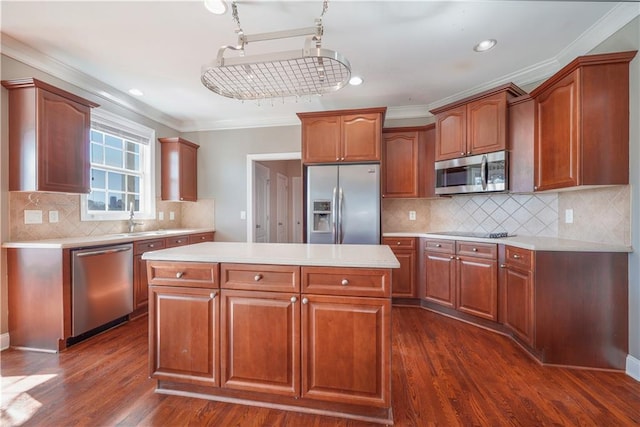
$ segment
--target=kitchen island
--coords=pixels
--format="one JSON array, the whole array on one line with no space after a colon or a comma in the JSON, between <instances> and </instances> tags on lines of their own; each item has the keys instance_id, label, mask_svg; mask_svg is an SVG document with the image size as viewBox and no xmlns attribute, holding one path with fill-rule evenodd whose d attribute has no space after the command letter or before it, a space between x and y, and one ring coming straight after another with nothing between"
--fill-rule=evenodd
<instances>
[{"instance_id":1,"label":"kitchen island","mask_svg":"<svg viewBox=\"0 0 640 427\"><path fill-rule=\"evenodd\" d=\"M400 265L387 245L325 245L208 242L144 253L149 285L149 375L158 381L156 392L297 411L318 413L386 424L392 424L391 395L391 274Z\"/></svg>"}]
</instances>

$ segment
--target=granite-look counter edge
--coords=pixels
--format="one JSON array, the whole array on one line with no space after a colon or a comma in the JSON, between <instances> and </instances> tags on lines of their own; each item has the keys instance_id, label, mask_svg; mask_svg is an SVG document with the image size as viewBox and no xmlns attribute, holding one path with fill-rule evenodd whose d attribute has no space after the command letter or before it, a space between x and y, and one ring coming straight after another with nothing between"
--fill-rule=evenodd
<instances>
[{"instance_id":1,"label":"granite-look counter edge","mask_svg":"<svg viewBox=\"0 0 640 427\"><path fill-rule=\"evenodd\" d=\"M58 248L62 249L84 247L108 245L130 242L140 240L146 240L156 238L161 238L186 234L191 234L211 232L215 232L214 228L198 228L194 229L172 229L149 231L143 231L131 233L119 233L103 235L73 237L27 241L13 241L1 243L3 248Z\"/></svg>"},{"instance_id":2,"label":"granite-look counter edge","mask_svg":"<svg viewBox=\"0 0 640 427\"><path fill-rule=\"evenodd\" d=\"M342 245L320 244L295 244L224 242L205 242L196 244L148 252L142 255L144 260L169 261L241 263L262 264L313 266L349 267L370 268L398 268L400 264L389 247L385 245Z\"/></svg>"},{"instance_id":3,"label":"granite-look counter edge","mask_svg":"<svg viewBox=\"0 0 640 427\"><path fill-rule=\"evenodd\" d=\"M390 232L383 233L383 237L416 237L451 240L504 244L530 250L541 251L576 252L633 252L632 246L610 244L548 237L521 236L517 236L502 238L488 238L466 237L414 232Z\"/></svg>"}]
</instances>

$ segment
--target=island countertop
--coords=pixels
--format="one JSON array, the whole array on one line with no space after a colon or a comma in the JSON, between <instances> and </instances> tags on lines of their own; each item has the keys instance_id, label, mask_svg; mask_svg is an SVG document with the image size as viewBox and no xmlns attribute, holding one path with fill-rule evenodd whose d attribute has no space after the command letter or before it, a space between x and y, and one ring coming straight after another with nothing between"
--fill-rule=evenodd
<instances>
[{"instance_id":1,"label":"island countertop","mask_svg":"<svg viewBox=\"0 0 640 427\"><path fill-rule=\"evenodd\" d=\"M314 266L350 267L367 268L397 268L401 266L389 247L385 245L351 245L276 243L213 242L204 242L196 244L148 252L144 253L142 257L146 260L164 261L213 262Z\"/></svg>"}]
</instances>

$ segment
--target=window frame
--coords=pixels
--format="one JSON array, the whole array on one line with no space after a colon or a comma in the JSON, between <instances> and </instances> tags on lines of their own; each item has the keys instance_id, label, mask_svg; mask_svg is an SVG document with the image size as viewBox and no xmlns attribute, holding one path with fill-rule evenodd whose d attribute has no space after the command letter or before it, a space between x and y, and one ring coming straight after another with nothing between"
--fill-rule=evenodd
<instances>
[{"instance_id":1,"label":"window frame","mask_svg":"<svg viewBox=\"0 0 640 427\"><path fill-rule=\"evenodd\" d=\"M134 215L136 219L156 220L156 179L155 130L143 125L101 109L93 109L91 121L114 127L149 140L147 144L141 144L140 155L140 162L141 168L139 208ZM88 194L81 194L80 221L109 221L128 220L130 215L128 208L122 211L88 211Z\"/></svg>"}]
</instances>

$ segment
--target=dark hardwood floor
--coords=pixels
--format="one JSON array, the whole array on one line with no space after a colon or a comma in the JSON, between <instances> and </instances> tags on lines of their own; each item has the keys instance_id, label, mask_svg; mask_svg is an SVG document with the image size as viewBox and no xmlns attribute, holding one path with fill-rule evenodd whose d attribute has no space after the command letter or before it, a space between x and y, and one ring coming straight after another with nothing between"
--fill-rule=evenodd
<instances>
[{"instance_id":1,"label":"dark hardwood floor","mask_svg":"<svg viewBox=\"0 0 640 427\"><path fill-rule=\"evenodd\" d=\"M621 373L541 367L508 338L419 308L397 307L393 309L393 407L396 426L640 426L640 383ZM143 317L78 344L59 354L52 354L7 350L1 353L2 395L2 417L0 425L93 426L117 425L122 426L147 425L170 426L188 425L233 426L362 426L371 424L334 418L222 403L191 398L154 394L154 380L147 378L147 318Z\"/></svg>"}]
</instances>

